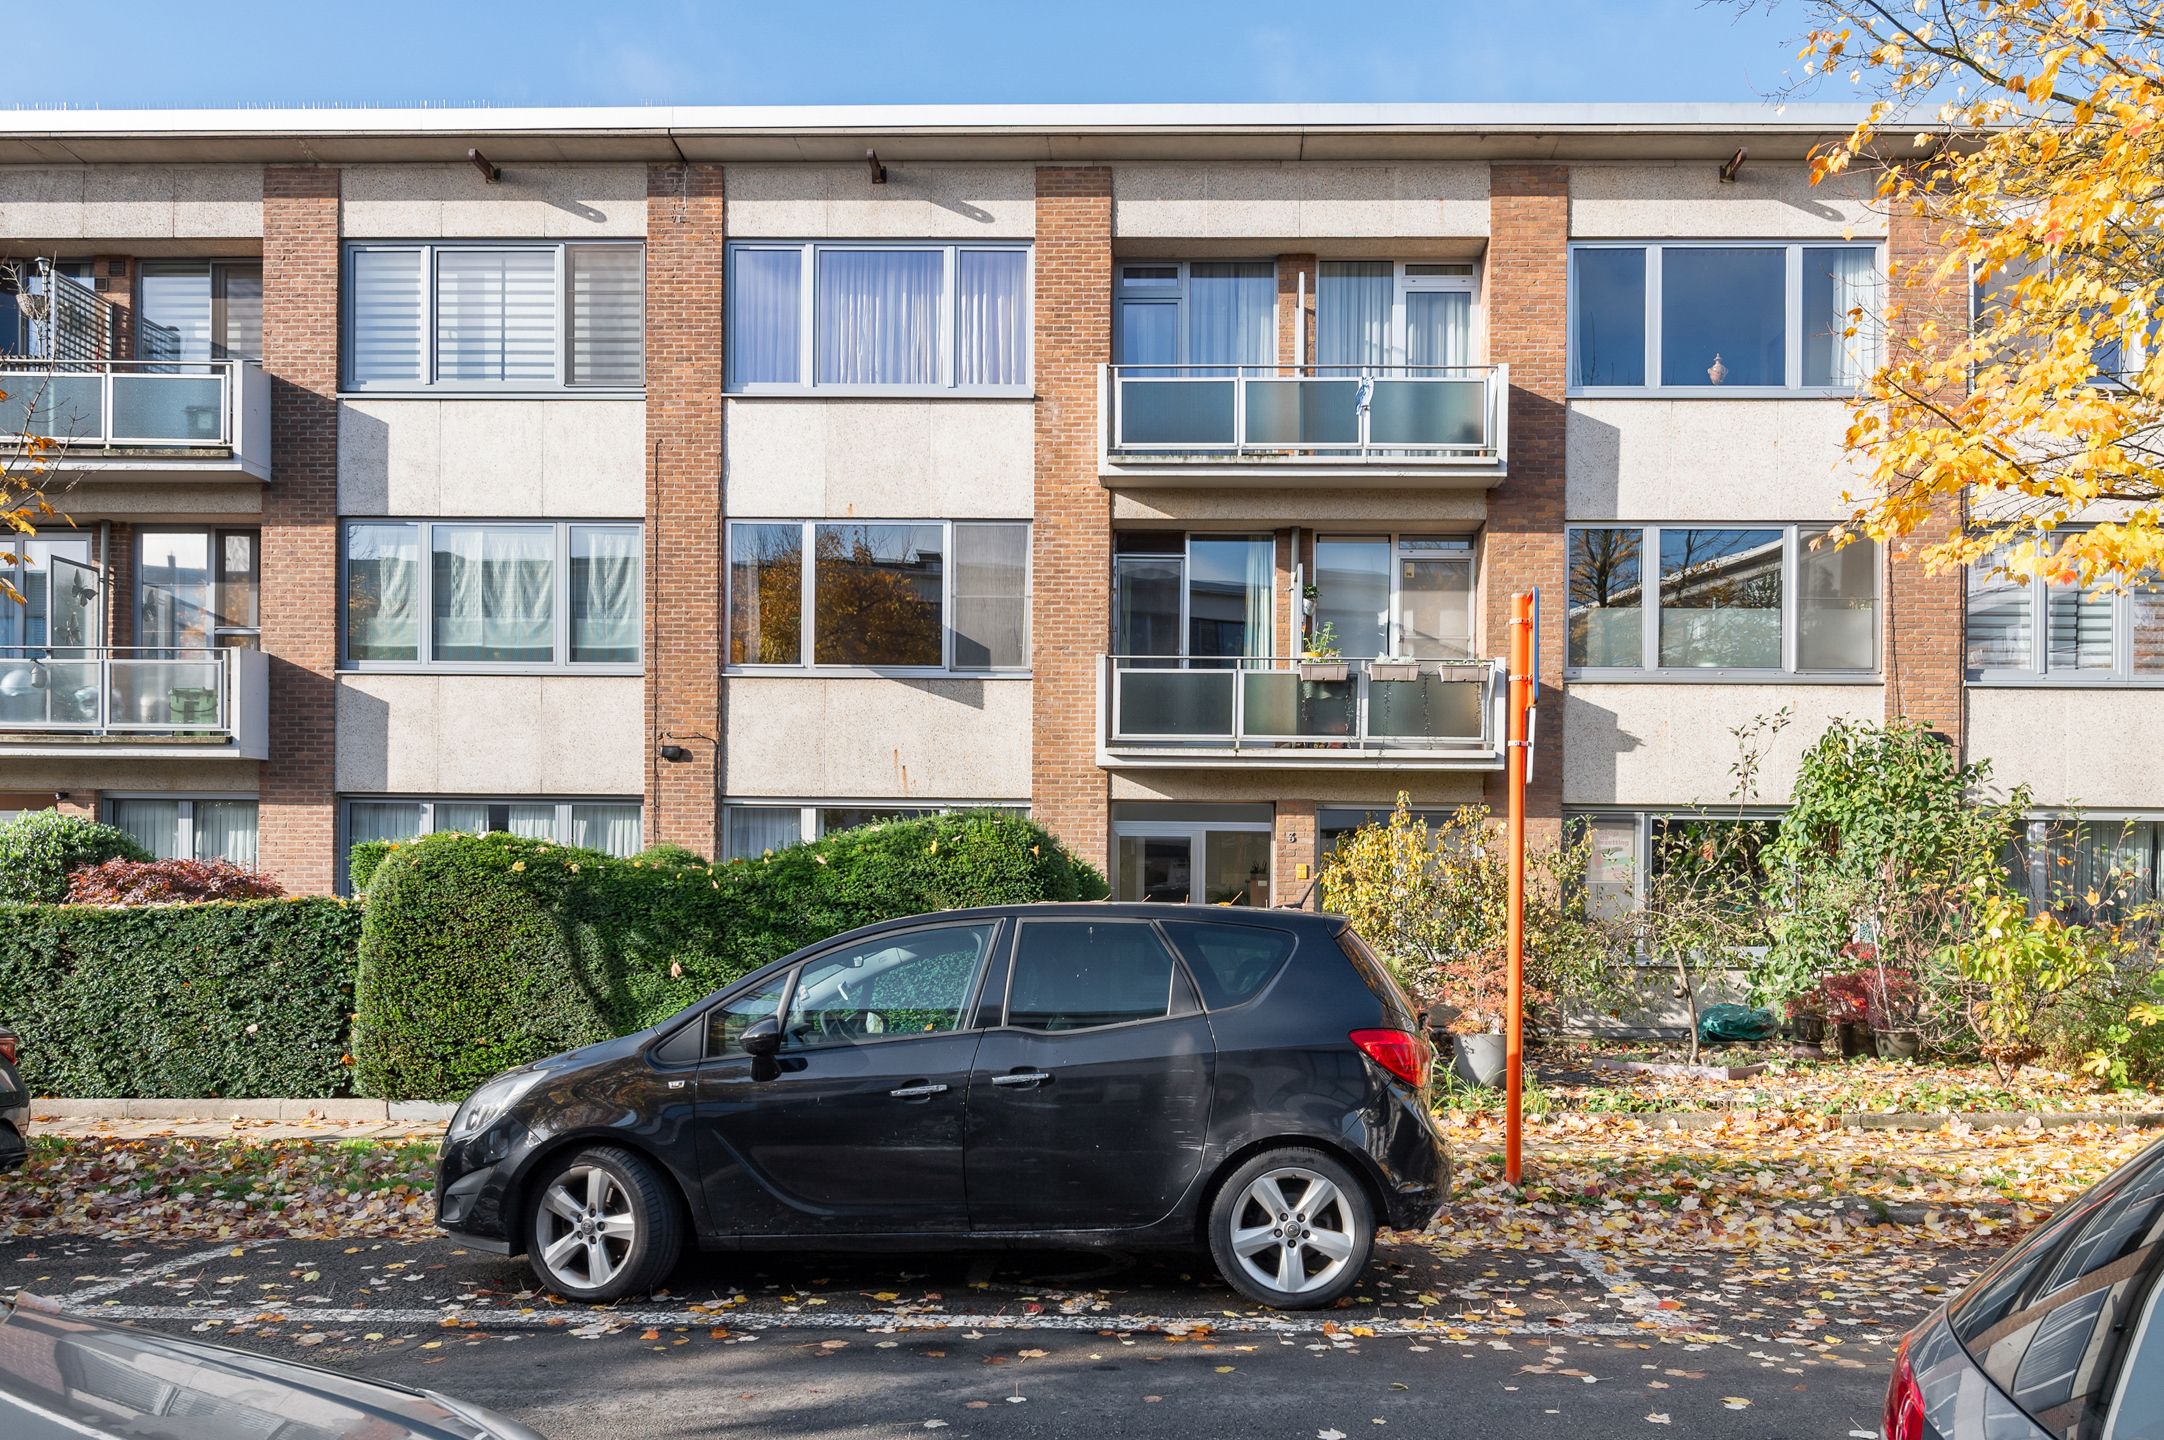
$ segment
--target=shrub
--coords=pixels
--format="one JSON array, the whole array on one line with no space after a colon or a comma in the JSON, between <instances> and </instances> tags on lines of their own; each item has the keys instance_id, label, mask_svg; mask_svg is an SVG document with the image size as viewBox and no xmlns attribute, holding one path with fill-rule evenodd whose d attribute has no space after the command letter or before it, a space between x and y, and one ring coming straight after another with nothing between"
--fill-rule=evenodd
<instances>
[{"instance_id":1,"label":"shrub","mask_svg":"<svg viewBox=\"0 0 2164 1440\"><path fill-rule=\"evenodd\" d=\"M132 906L226 900L283 899L285 892L270 876L221 860L153 860L148 862L116 859L77 869L69 875L68 903L116 906Z\"/></svg>"},{"instance_id":2,"label":"shrub","mask_svg":"<svg viewBox=\"0 0 2164 1440\"><path fill-rule=\"evenodd\" d=\"M348 869L351 887L356 896L365 894L375 871L382 861L397 849L400 842L380 841L364 841L354 845L349 852Z\"/></svg>"},{"instance_id":3,"label":"shrub","mask_svg":"<svg viewBox=\"0 0 2164 1440\"><path fill-rule=\"evenodd\" d=\"M24 1077L34 1094L76 1097L322 1097L348 1091L347 1047L360 914L333 898L311 898L127 909L90 906L0 906L0 1018L21 1033Z\"/></svg>"},{"instance_id":4,"label":"shrub","mask_svg":"<svg viewBox=\"0 0 2164 1440\"><path fill-rule=\"evenodd\" d=\"M661 843L649 847L634 858L648 866L661 867L688 867L705 868L710 862L687 847L670 843Z\"/></svg>"},{"instance_id":5,"label":"shrub","mask_svg":"<svg viewBox=\"0 0 2164 1440\"><path fill-rule=\"evenodd\" d=\"M370 872L357 991L355 1053L362 1092L393 1099L455 1099L500 1070L647 1026L768 961L862 923L964 905L1101 898L1103 879L1030 821L997 812L966 812L848 830L756 860L693 866L674 857L626 859L507 835L431 835L389 849Z\"/></svg>"},{"instance_id":6,"label":"shrub","mask_svg":"<svg viewBox=\"0 0 2164 1440\"><path fill-rule=\"evenodd\" d=\"M34 904L63 902L67 899L69 871L113 859L148 861L153 857L125 832L83 817L50 810L28 812L0 826L0 903Z\"/></svg>"}]
</instances>

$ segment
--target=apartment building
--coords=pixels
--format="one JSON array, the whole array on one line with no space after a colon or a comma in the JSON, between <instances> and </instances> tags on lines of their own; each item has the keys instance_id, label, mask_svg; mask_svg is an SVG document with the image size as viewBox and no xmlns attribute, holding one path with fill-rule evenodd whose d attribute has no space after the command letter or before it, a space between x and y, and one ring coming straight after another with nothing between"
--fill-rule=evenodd
<instances>
[{"instance_id":1,"label":"apartment building","mask_svg":"<svg viewBox=\"0 0 2164 1440\"><path fill-rule=\"evenodd\" d=\"M1928 575L1869 546L1813 546L1842 514L1844 403L1871 358L1841 317L1877 302L1887 261L1929 251L1922 227L1870 204L1868 176L1810 187L1804 157L1851 117L1814 106L1122 107L0 114L0 431L59 437L54 520L8 545L28 605L0 607L0 813L56 805L109 817L162 854L220 855L270 870L296 891L337 889L350 843L444 829L504 829L627 853L659 840L745 856L870 818L967 805L1025 809L1106 870L1121 897L1306 904L1327 846L1402 791L1426 811L1496 798L1507 597L1537 586L1542 694L1532 801L1539 824L1581 820L1601 839L1593 879L1625 904L1667 814L1731 797L1732 728L1784 711L1748 815L1778 813L1802 748L1834 717L1918 716L2034 794L2040 825L2079 806L2095 823L2050 832L2082 864L2154 860L2164 767L2141 738L2156 705L2150 600Z\"/></svg>"}]
</instances>

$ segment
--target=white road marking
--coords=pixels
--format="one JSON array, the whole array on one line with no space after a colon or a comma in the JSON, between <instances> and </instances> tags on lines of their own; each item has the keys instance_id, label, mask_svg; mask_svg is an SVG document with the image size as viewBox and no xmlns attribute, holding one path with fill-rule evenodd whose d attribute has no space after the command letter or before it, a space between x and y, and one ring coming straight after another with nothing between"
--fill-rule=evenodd
<instances>
[{"instance_id":1,"label":"white road marking","mask_svg":"<svg viewBox=\"0 0 2164 1440\"><path fill-rule=\"evenodd\" d=\"M246 1242L232 1242L213 1248L194 1252L80 1289L58 1299L57 1303L66 1306L79 1306L145 1282L192 1269L205 1268L219 1260L236 1258L235 1252L278 1242L258 1240Z\"/></svg>"},{"instance_id":2,"label":"white road marking","mask_svg":"<svg viewBox=\"0 0 2164 1440\"><path fill-rule=\"evenodd\" d=\"M1617 1264L1610 1268L1611 1263L1588 1249L1572 1247L1563 1251L1618 1304L1630 1312L1642 1315L1647 1323L1667 1330L1696 1330L1701 1328L1682 1311L1659 1308L1659 1302L1628 1270Z\"/></svg>"}]
</instances>

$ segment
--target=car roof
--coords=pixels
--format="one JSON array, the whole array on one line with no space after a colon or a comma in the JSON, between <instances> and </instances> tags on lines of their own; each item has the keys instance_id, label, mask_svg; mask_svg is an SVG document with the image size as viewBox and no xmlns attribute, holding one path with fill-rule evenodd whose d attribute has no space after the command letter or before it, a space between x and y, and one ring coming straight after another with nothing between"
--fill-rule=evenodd
<instances>
[{"instance_id":1,"label":"car roof","mask_svg":"<svg viewBox=\"0 0 2164 1440\"><path fill-rule=\"evenodd\" d=\"M931 912L870 923L819 942L820 947L903 927L932 923L1013 918L1102 920L1117 919L1178 920L1219 924L1235 924L1315 931L1332 936L1347 923L1335 914L1287 908L1276 909L1236 906L1162 903L1093 901L1016 903Z\"/></svg>"}]
</instances>

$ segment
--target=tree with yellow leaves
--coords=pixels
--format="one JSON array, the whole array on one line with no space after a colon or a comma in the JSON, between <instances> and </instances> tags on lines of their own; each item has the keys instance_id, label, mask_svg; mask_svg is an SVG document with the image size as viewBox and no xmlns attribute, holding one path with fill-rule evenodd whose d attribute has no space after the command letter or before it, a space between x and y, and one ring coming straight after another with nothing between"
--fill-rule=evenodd
<instances>
[{"instance_id":1,"label":"tree with yellow leaves","mask_svg":"<svg viewBox=\"0 0 2164 1440\"><path fill-rule=\"evenodd\" d=\"M8 543L18 536L34 534L37 522L56 513L44 495L49 480L55 442L50 437L9 434L11 418L16 424L35 397L9 396L6 385L0 385L0 604L24 604L24 597L14 581L15 547ZM15 279L10 267L0 264L0 285L11 285Z\"/></svg>"},{"instance_id":2,"label":"tree with yellow leaves","mask_svg":"<svg viewBox=\"0 0 2164 1440\"><path fill-rule=\"evenodd\" d=\"M1907 542L1935 570L1986 559L2010 574L2111 585L2138 583L2164 567L2164 89L2164 5L2124 0L1812 0L1819 19L1800 53L1810 83L1849 82L1875 97L1851 136L1813 156L1813 181L1874 165L1880 199L1934 243L1894 249L1883 317L1851 312L1850 333L1881 329L1888 340L1854 402L1846 445L1864 462L1870 480L1847 530Z\"/></svg>"}]
</instances>

